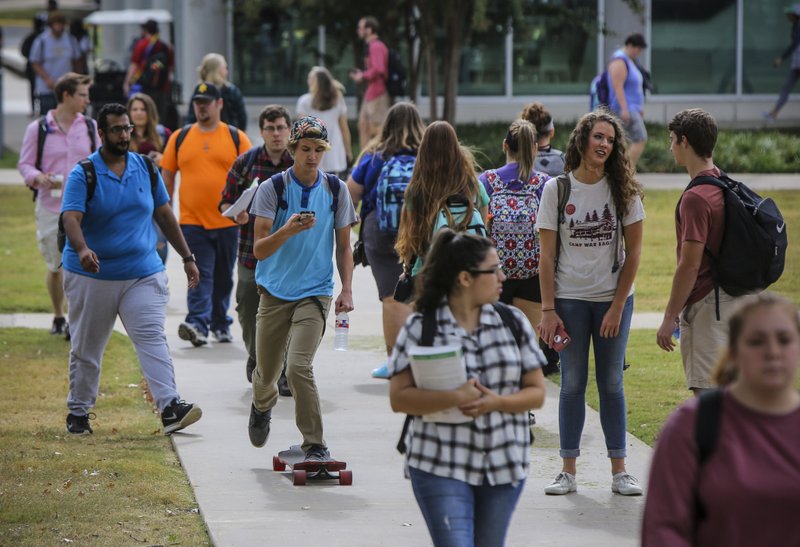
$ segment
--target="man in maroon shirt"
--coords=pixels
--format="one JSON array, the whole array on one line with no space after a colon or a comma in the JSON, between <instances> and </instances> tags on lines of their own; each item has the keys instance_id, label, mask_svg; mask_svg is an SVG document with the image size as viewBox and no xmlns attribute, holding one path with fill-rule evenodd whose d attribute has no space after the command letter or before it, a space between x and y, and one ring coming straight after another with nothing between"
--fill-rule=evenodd
<instances>
[{"instance_id":1,"label":"man in maroon shirt","mask_svg":"<svg viewBox=\"0 0 800 547\"><path fill-rule=\"evenodd\" d=\"M367 85L359 113L358 125L360 146L364 149L369 140L378 134L391 104L391 100L386 87L386 82L388 75L388 49L378 36L379 23L372 15L359 19L357 30L358 37L366 43L365 70L354 69L350 71L350 78L357 83L366 82Z\"/></svg>"},{"instance_id":2,"label":"man in maroon shirt","mask_svg":"<svg viewBox=\"0 0 800 547\"><path fill-rule=\"evenodd\" d=\"M718 254L724 231L725 211L723 190L711 185L699 185L683 192L676 212L677 255L678 263L663 321L657 333L657 344L666 351L674 350L673 331L680 326L680 347L688 388L698 395L703 391L712 388L711 372L721 349L727 346L728 334L728 319L735 307L737 299L719 289L718 300L714 290L710 258L706 248L713 254ZM670 133L670 149L677 164L686 168L691 179L703 176L720 177L720 169L714 165L712 154L717 138L717 125L712 115L700 109L687 109L676 114L668 126Z\"/></svg>"}]
</instances>

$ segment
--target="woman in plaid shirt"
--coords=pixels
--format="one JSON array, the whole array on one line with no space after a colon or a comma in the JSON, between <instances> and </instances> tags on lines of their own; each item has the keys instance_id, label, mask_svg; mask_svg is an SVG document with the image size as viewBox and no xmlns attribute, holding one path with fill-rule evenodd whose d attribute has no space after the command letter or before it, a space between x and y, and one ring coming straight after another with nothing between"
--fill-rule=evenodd
<instances>
[{"instance_id":1,"label":"woman in plaid shirt","mask_svg":"<svg viewBox=\"0 0 800 547\"><path fill-rule=\"evenodd\" d=\"M543 375L540 368L545 362L529 322L520 311L510 308L521 334L519 343L492 304L498 300L505 279L496 250L489 239L444 228L438 231L417 280L416 312L409 317L399 335L388 367L391 376L390 397L393 410L419 416L455 407L473 420L457 424L425 422L417 418L411 427L406 455L406 476L411 479L413 490L435 545L503 546L507 529L527 474L530 444L528 411L542 406L545 395ZM468 381L452 391L434 391L417 388L410 368L409 349L420 344L423 314L435 309L436 327L432 345L461 345Z\"/></svg>"}]
</instances>

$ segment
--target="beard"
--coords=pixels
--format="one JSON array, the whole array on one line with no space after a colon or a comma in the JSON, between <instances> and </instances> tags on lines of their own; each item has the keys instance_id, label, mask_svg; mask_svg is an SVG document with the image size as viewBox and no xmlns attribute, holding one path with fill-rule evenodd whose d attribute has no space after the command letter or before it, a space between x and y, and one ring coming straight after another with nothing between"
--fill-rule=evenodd
<instances>
[{"instance_id":1,"label":"beard","mask_svg":"<svg viewBox=\"0 0 800 547\"><path fill-rule=\"evenodd\" d=\"M130 143L128 140L123 142L115 143L106 143L105 148L108 153L117 156L123 156L127 153L129 149Z\"/></svg>"}]
</instances>

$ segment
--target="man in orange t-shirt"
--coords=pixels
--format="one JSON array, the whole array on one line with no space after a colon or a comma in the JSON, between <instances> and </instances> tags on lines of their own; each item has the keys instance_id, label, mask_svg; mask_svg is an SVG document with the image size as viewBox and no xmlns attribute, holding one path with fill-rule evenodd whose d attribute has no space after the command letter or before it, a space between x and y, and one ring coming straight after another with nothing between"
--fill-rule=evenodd
<instances>
[{"instance_id":1,"label":"man in orange t-shirt","mask_svg":"<svg viewBox=\"0 0 800 547\"><path fill-rule=\"evenodd\" d=\"M220 114L223 104L219 88L210 83L201 83L194 90L192 101L197 121L173 133L164 151L160 166L167 189L172 197L176 172L181 170L180 199L180 225L185 238L194 254L200 273L200 284L187 292L188 315L179 327L179 337L197 346L206 345L209 329L218 342L231 342L230 325L233 319L227 315L233 284L232 274L237 250L238 225L218 212L218 205L228 171L240 153L248 150L253 146L245 133L220 121Z\"/></svg>"}]
</instances>

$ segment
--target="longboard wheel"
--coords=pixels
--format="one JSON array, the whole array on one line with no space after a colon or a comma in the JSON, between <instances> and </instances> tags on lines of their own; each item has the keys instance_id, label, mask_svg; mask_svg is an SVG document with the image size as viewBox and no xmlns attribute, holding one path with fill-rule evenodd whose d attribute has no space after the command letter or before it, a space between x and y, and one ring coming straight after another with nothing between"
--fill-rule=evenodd
<instances>
[{"instance_id":1,"label":"longboard wheel","mask_svg":"<svg viewBox=\"0 0 800 547\"><path fill-rule=\"evenodd\" d=\"M293 470L293 484L297 486L305 485L307 480L307 474L305 470Z\"/></svg>"},{"instance_id":2,"label":"longboard wheel","mask_svg":"<svg viewBox=\"0 0 800 547\"><path fill-rule=\"evenodd\" d=\"M286 469L286 465L282 462L278 456L273 456L273 470L276 471L283 471Z\"/></svg>"},{"instance_id":3,"label":"longboard wheel","mask_svg":"<svg viewBox=\"0 0 800 547\"><path fill-rule=\"evenodd\" d=\"M348 470L343 470L339 472L339 485L352 485L353 477L352 471Z\"/></svg>"}]
</instances>

